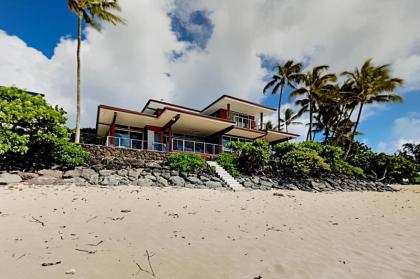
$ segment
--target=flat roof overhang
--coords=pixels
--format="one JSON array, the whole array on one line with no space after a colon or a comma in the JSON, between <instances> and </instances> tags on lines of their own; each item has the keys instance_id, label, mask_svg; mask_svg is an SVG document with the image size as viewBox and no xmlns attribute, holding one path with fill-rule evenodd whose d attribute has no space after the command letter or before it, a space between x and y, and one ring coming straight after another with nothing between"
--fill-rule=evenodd
<instances>
[{"instance_id":1,"label":"flat roof overhang","mask_svg":"<svg viewBox=\"0 0 420 279\"><path fill-rule=\"evenodd\" d=\"M98 106L97 129L97 135L102 137L107 135L109 130L110 125L112 125L114 119L114 115L116 112L115 124L139 128L143 128L147 125L162 127L166 125L170 121L179 115L179 119L172 126L172 131L175 133L179 133L206 137L232 126L234 122L200 114L174 108L165 108L157 115L151 115L139 112L101 105Z\"/></svg>"},{"instance_id":2,"label":"flat roof overhang","mask_svg":"<svg viewBox=\"0 0 420 279\"><path fill-rule=\"evenodd\" d=\"M275 109L245 100L231 96L227 95L223 95L201 111L203 112L201 113L209 115L215 112L220 109L226 109L228 104L230 105L230 110L246 114L253 115L258 115L263 112L263 116L270 115L276 111Z\"/></svg>"},{"instance_id":3,"label":"flat roof overhang","mask_svg":"<svg viewBox=\"0 0 420 279\"><path fill-rule=\"evenodd\" d=\"M292 139L297 138L299 135L291 133L279 131L272 130L268 130L265 132L267 132L266 136L263 138L267 141L271 143L279 142Z\"/></svg>"},{"instance_id":4,"label":"flat roof overhang","mask_svg":"<svg viewBox=\"0 0 420 279\"><path fill-rule=\"evenodd\" d=\"M225 134L229 136L233 136L250 139L255 139L263 137L266 135L265 131L255 130L241 128L235 127L230 131Z\"/></svg>"}]
</instances>

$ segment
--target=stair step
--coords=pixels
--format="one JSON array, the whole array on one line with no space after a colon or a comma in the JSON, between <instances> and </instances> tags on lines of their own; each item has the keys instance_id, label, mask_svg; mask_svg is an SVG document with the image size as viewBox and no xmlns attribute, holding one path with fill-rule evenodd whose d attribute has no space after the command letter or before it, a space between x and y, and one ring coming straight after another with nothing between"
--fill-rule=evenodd
<instances>
[{"instance_id":1,"label":"stair step","mask_svg":"<svg viewBox=\"0 0 420 279\"><path fill-rule=\"evenodd\" d=\"M207 164L210 166L214 167L215 170L217 175L232 189L235 190L240 190L244 189L244 187L222 167L216 162L214 161L207 161Z\"/></svg>"}]
</instances>

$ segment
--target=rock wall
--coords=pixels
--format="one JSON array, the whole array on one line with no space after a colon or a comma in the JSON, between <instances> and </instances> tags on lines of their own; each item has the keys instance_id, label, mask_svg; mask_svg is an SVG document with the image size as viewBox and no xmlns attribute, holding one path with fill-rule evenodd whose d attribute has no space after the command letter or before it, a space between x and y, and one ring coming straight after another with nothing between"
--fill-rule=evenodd
<instances>
[{"instance_id":1,"label":"rock wall","mask_svg":"<svg viewBox=\"0 0 420 279\"><path fill-rule=\"evenodd\" d=\"M159 164L163 163L167 163L168 156L167 153L161 152L156 152L144 150L110 147L98 145L81 145L85 150L91 153L92 157L88 165L101 165L110 169L137 168L145 167L147 163L154 162Z\"/></svg>"},{"instance_id":2,"label":"rock wall","mask_svg":"<svg viewBox=\"0 0 420 279\"><path fill-rule=\"evenodd\" d=\"M331 174L327 176L316 178L295 178L289 177L273 178L269 178L265 176L241 176L237 179L245 188L265 190L275 189L292 190L299 190L313 192L336 191L377 191L381 192L386 191L396 191L395 189L380 182L376 182L363 180L357 180L348 177Z\"/></svg>"},{"instance_id":3,"label":"rock wall","mask_svg":"<svg viewBox=\"0 0 420 279\"><path fill-rule=\"evenodd\" d=\"M198 173L188 173L172 170L167 166L163 166L149 161L144 168L110 169L103 168L99 169L83 167L79 167L72 170L63 171L56 169L47 169L41 170L35 173L24 172L0 173L0 184L9 184L22 183L30 185L61 185L74 184L78 186L89 186L93 185L102 186L117 186L126 185L149 186L156 186L160 187L173 186L193 188L222 188L227 186L221 179L214 175L205 171Z\"/></svg>"}]
</instances>

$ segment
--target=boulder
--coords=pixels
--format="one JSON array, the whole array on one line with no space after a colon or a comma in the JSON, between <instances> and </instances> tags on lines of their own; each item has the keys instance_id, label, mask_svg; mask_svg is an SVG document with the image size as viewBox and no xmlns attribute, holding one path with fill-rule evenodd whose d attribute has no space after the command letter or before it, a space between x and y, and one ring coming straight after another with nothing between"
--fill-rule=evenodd
<instances>
[{"instance_id":1,"label":"boulder","mask_svg":"<svg viewBox=\"0 0 420 279\"><path fill-rule=\"evenodd\" d=\"M142 169L129 169L128 172L128 176L130 180L134 180L138 179L138 178L142 172L144 170Z\"/></svg>"},{"instance_id":2,"label":"boulder","mask_svg":"<svg viewBox=\"0 0 420 279\"><path fill-rule=\"evenodd\" d=\"M243 184L244 187L247 188L252 188L254 185L255 184L250 181L244 181Z\"/></svg>"},{"instance_id":3,"label":"boulder","mask_svg":"<svg viewBox=\"0 0 420 279\"><path fill-rule=\"evenodd\" d=\"M171 170L170 174L171 172L171 176L179 176L179 172L175 170Z\"/></svg>"},{"instance_id":4,"label":"boulder","mask_svg":"<svg viewBox=\"0 0 420 279\"><path fill-rule=\"evenodd\" d=\"M45 169L38 171L38 175L39 174L43 176L48 176L58 178L62 178L63 174L63 172L59 170Z\"/></svg>"},{"instance_id":5,"label":"boulder","mask_svg":"<svg viewBox=\"0 0 420 279\"><path fill-rule=\"evenodd\" d=\"M203 184L201 180L194 176L190 176L186 178L186 180L193 184Z\"/></svg>"},{"instance_id":6,"label":"boulder","mask_svg":"<svg viewBox=\"0 0 420 279\"><path fill-rule=\"evenodd\" d=\"M52 185L59 184L57 183L61 180L56 177L44 175L38 177L36 177L27 181L29 183L27 184L36 185Z\"/></svg>"},{"instance_id":7,"label":"boulder","mask_svg":"<svg viewBox=\"0 0 420 279\"><path fill-rule=\"evenodd\" d=\"M80 169L75 169L73 170L69 170L64 172L63 177L64 178L71 178L80 177L81 171Z\"/></svg>"},{"instance_id":8,"label":"boulder","mask_svg":"<svg viewBox=\"0 0 420 279\"><path fill-rule=\"evenodd\" d=\"M165 172L161 174L162 177L168 180L172 177L171 176L169 172Z\"/></svg>"},{"instance_id":9,"label":"boulder","mask_svg":"<svg viewBox=\"0 0 420 279\"><path fill-rule=\"evenodd\" d=\"M185 181L182 177L178 176L173 176L169 178L170 183L176 186L180 186L181 187L185 186Z\"/></svg>"},{"instance_id":10,"label":"boulder","mask_svg":"<svg viewBox=\"0 0 420 279\"><path fill-rule=\"evenodd\" d=\"M150 175L147 175L143 178L151 180L152 181L156 181L156 177L152 175L148 174Z\"/></svg>"},{"instance_id":11,"label":"boulder","mask_svg":"<svg viewBox=\"0 0 420 279\"><path fill-rule=\"evenodd\" d=\"M199 177L202 182L206 182L210 180L207 176L201 175L199 176L201 177Z\"/></svg>"},{"instance_id":12,"label":"boulder","mask_svg":"<svg viewBox=\"0 0 420 279\"><path fill-rule=\"evenodd\" d=\"M218 188L223 186L222 183L215 181L207 181L205 184L206 187L208 188L215 189L213 188Z\"/></svg>"},{"instance_id":13,"label":"boulder","mask_svg":"<svg viewBox=\"0 0 420 279\"><path fill-rule=\"evenodd\" d=\"M151 168L159 168L162 166L158 163L160 162L151 161L146 163L146 167Z\"/></svg>"},{"instance_id":14,"label":"boulder","mask_svg":"<svg viewBox=\"0 0 420 279\"><path fill-rule=\"evenodd\" d=\"M271 188L273 185L273 183L267 180L261 180L260 183L263 189L264 188Z\"/></svg>"},{"instance_id":15,"label":"boulder","mask_svg":"<svg viewBox=\"0 0 420 279\"><path fill-rule=\"evenodd\" d=\"M39 176L40 175L36 173L26 172L18 172L18 175L24 180L29 180L35 178Z\"/></svg>"},{"instance_id":16,"label":"boulder","mask_svg":"<svg viewBox=\"0 0 420 279\"><path fill-rule=\"evenodd\" d=\"M128 176L128 170L126 169L122 169L117 171L117 175L122 176Z\"/></svg>"},{"instance_id":17,"label":"boulder","mask_svg":"<svg viewBox=\"0 0 420 279\"><path fill-rule=\"evenodd\" d=\"M156 181L157 185L161 187L165 187L169 186L169 184L167 180L161 176L158 176L156 179Z\"/></svg>"},{"instance_id":18,"label":"boulder","mask_svg":"<svg viewBox=\"0 0 420 279\"><path fill-rule=\"evenodd\" d=\"M137 181L137 185L140 186L151 186L155 183L151 180L146 178L141 178Z\"/></svg>"},{"instance_id":19,"label":"boulder","mask_svg":"<svg viewBox=\"0 0 420 279\"><path fill-rule=\"evenodd\" d=\"M119 185L121 180L122 180L122 177L117 175L109 175L111 176L106 176L102 177L101 181L100 182L101 185L110 186L117 186Z\"/></svg>"},{"instance_id":20,"label":"boulder","mask_svg":"<svg viewBox=\"0 0 420 279\"><path fill-rule=\"evenodd\" d=\"M116 172L114 170L102 169L103 170L99 170L99 174L102 176L107 176L112 175Z\"/></svg>"},{"instance_id":21,"label":"boulder","mask_svg":"<svg viewBox=\"0 0 420 279\"><path fill-rule=\"evenodd\" d=\"M7 184L11 184L18 183L22 181L22 179L19 175L15 174L6 173L2 173L1 175L0 173L0 184L4 185Z\"/></svg>"}]
</instances>

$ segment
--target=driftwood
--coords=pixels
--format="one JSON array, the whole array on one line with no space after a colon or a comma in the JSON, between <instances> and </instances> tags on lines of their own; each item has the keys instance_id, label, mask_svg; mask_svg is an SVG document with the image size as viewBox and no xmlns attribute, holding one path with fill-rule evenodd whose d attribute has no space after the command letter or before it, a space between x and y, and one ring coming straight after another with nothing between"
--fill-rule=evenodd
<instances>
[{"instance_id":1,"label":"driftwood","mask_svg":"<svg viewBox=\"0 0 420 279\"><path fill-rule=\"evenodd\" d=\"M39 223L43 226L45 226L44 222L41 221L32 216L32 218L34 221L33 222Z\"/></svg>"},{"instance_id":2,"label":"driftwood","mask_svg":"<svg viewBox=\"0 0 420 279\"><path fill-rule=\"evenodd\" d=\"M40 265L45 267L46 266L50 266L54 265L61 264L61 261L57 261L57 262L43 263Z\"/></svg>"},{"instance_id":3,"label":"driftwood","mask_svg":"<svg viewBox=\"0 0 420 279\"><path fill-rule=\"evenodd\" d=\"M99 216L95 216L91 218L86 221L86 223L87 223L97 218Z\"/></svg>"},{"instance_id":4,"label":"driftwood","mask_svg":"<svg viewBox=\"0 0 420 279\"><path fill-rule=\"evenodd\" d=\"M96 250L92 250L94 251L89 250L81 249L76 248L75 250L82 252L85 252L89 254L94 254L98 251Z\"/></svg>"},{"instance_id":5,"label":"driftwood","mask_svg":"<svg viewBox=\"0 0 420 279\"><path fill-rule=\"evenodd\" d=\"M387 170L386 168L383 174L383 177L379 179L378 178L377 174L372 169L371 171L375 176L375 181L378 182L383 181L386 177Z\"/></svg>"},{"instance_id":6,"label":"driftwood","mask_svg":"<svg viewBox=\"0 0 420 279\"><path fill-rule=\"evenodd\" d=\"M149 268L151 270L147 270L143 269L136 261L137 268L138 266L138 270L136 274L136 275L141 271L149 274L153 276L154 277L156 277L156 275L152 267L152 265L150 259L153 255L150 255L148 251L149 250L146 250L146 254L148 262Z\"/></svg>"},{"instance_id":7,"label":"driftwood","mask_svg":"<svg viewBox=\"0 0 420 279\"><path fill-rule=\"evenodd\" d=\"M103 240L100 241L96 244L87 244L90 246L97 246L101 244L102 242L103 244Z\"/></svg>"}]
</instances>

